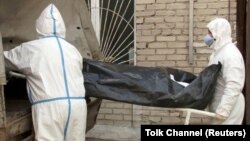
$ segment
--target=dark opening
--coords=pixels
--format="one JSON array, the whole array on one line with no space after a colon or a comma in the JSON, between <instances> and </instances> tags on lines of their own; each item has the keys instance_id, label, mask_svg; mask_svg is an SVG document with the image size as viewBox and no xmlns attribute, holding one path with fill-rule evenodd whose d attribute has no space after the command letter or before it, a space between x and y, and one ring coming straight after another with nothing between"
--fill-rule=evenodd
<instances>
[{"instance_id":1,"label":"dark opening","mask_svg":"<svg viewBox=\"0 0 250 141\"><path fill-rule=\"evenodd\" d=\"M6 84L4 87L5 104L6 112L7 128L12 128L12 126L17 126L25 123L22 122L25 122L30 127L28 128L21 128L19 129L20 131L13 132L10 136L10 138L16 138L21 140L31 135L32 131L32 127L31 112L31 105L28 99L26 88L26 81L25 79L15 78L13 77L8 80L7 86ZM27 120L23 120L25 117Z\"/></svg>"},{"instance_id":2,"label":"dark opening","mask_svg":"<svg viewBox=\"0 0 250 141\"><path fill-rule=\"evenodd\" d=\"M26 80L24 80L26 79L16 78L13 77L9 79L7 85L4 86L5 100L21 100L28 101L27 91L26 88Z\"/></svg>"}]
</instances>

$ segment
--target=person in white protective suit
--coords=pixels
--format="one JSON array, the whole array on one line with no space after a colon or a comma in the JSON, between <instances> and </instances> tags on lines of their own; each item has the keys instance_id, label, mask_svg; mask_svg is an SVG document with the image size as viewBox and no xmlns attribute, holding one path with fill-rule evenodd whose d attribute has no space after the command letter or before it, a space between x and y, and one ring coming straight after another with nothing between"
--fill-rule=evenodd
<instances>
[{"instance_id":1,"label":"person in white protective suit","mask_svg":"<svg viewBox=\"0 0 250 141\"><path fill-rule=\"evenodd\" d=\"M221 72L218 77L216 86L214 96L211 102L208 107L209 111L216 113L217 117L213 120L212 124L242 124L245 108L245 100L243 95L242 90L244 86L245 78L245 67L243 57L238 49L232 41L231 34L231 28L230 24L226 19L222 18L217 18L209 22L207 26L208 30L208 35L204 38L204 42L213 49L213 51L210 57L208 65L221 63L222 67Z\"/></svg>"},{"instance_id":2,"label":"person in white protective suit","mask_svg":"<svg viewBox=\"0 0 250 141\"><path fill-rule=\"evenodd\" d=\"M51 4L45 8L36 22L36 31L38 32L40 39L24 43L9 51L4 52L6 67L13 70L17 70L26 75L27 81L27 89L29 98L32 105L32 115L35 133L35 139L38 141L85 141L86 120L87 110L85 98L85 94L84 81L82 71L82 57L76 48L64 39L66 32L64 22L58 9L52 4Z\"/></svg>"}]
</instances>

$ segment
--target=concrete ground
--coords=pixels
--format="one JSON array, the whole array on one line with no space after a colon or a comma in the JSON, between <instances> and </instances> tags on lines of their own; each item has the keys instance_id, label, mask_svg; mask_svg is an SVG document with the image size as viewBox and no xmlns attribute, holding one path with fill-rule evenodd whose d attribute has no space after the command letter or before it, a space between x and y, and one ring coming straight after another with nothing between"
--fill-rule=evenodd
<instances>
[{"instance_id":1,"label":"concrete ground","mask_svg":"<svg viewBox=\"0 0 250 141\"><path fill-rule=\"evenodd\" d=\"M95 127L88 132L86 136L86 141L140 141L140 128L125 127L121 127L106 125L95 125Z\"/></svg>"}]
</instances>

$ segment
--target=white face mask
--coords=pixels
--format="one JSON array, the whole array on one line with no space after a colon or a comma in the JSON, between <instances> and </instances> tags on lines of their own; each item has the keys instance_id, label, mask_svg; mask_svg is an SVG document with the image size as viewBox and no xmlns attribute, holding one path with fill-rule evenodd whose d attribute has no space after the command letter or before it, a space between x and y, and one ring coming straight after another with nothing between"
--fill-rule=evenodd
<instances>
[{"instance_id":1,"label":"white face mask","mask_svg":"<svg viewBox=\"0 0 250 141\"><path fill-rule=\"evenodd\" d=\"M211 38L211 35L207 34L209 35L207 35L204 37L204 41L206 44L206 46L207 44L210 48L212 44L213 44L215 40L212 36Z\"/></svg>"}]
</instances>

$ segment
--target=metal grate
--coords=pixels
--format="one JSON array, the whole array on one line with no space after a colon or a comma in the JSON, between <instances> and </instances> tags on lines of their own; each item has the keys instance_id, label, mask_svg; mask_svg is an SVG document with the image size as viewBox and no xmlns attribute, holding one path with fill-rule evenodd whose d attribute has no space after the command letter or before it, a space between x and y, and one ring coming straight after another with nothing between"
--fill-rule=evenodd
<instances>
[{"instance_id":1,"label":"metal grate","mask_svg":"<svg viewBox=\"0 0 250 141\"><path fill-rule=\"evenodd\" d=\"M134 0L85 0L88 6L88 10L97 36L100 46L102 52L105 57L104 61L107 62L122 64L126 63L129 64L134 64L134 57L135 43L134 38L135 34L134 25Z\"/></svg>"}]
</instances>

